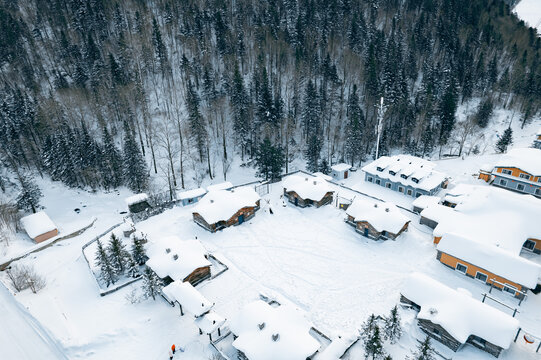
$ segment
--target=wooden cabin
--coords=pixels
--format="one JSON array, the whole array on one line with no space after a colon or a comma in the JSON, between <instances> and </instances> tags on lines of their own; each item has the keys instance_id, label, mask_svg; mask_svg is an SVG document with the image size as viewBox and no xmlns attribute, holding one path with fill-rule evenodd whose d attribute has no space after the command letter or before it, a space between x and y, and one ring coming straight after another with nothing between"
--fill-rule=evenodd
<instances>
[{"instance_id":1,"label":"wooden cabin","mask_svg":"<svg viewBox=\"0 0 541 360\"><path fill-rule=\"evenodd\" d=\"M319 207L332 203L333 199L334 191L332 187L328 182L321 178L315 177L295 175L291 175L286 178L283 183L284 189L284 195L290 202L297 206L302 207L312 206Z\"/></svg>"},{"instance_id":2,"label":"wooden cabin","mask_svg":"<svg viewBox=\"0 0 541 360\"><path fill-rule=\"evenodd\" d=\"M181 282L175 281L163 288L162 293L169 302L174 306L175 303L179 305L180 316L184 316L185 312L191 313L195 318L199 318L210 312L214 306L214 303L212 303L207 299L194 287L188 282Z\"/></svg>"},{"instance_id":3,"label":"wooden cabin","mask_svg":"<svg viewBox=\"0 0 541 360\"><path fill-rule=\"evenodd\" d=\"M23 217L20 221L22 226L30 238L31 238L37 243L45 241L55 236L59 233L56 226L44 211L39 211L39 212Z\"/></svg>"},{"instance_id":4,"label":"wooden cabin","mask_svg":"<svg viewBox=\"0 0 541 360\"><path fill-rule=\"evenodd\" d=\"M211 263L210 263L207 250L196 240L181 240L175 236L170 236L151 243L147 246L147 255L149 258L146 263L162 280L165 284L169 284L174 281L183 282L187 282L194 286L211 277Z\"/></svg>"},{"instance_id":5,"label":"wooden cabin","mask_svg":"<svg viewBox=\"0 0 541 360\"><path fill-rule=\"evenodd\" d=\"M405 215L403 215L395 205L387 202L380 202L358 196L346 210L346 222L355 227L356 231L366 237L378 240L394 240L403 232L407 231L410 221Z\"/></svg>"},{"instance_id":6,"label":"wooden cabin","mask_svg":"<svg viewBox=\"0 0 541 360\"><path fill-rule=\"evenodd\" d=\"M404 306L410 307L418 312L417 316L418 324L422 331L432 338L456 352L465 346L472 346L497 357L506 349L508 349L519 328L518 320L474 298L468 293L451 288L421 273L414 273L406 280L401 293L400 303Z\"/></svg>"},{"instance_id":7,"label":"wooden cabin","mask_svg":"<svg viewBox=\"0 0 541 360\"><path fill-rule=\"evenodd\" d=\"M229 326L234 338L232 345L237 351L238 359L248 360L273 359L311 359L322 345L310 334L312 326L296 308L284 304L274 307L261 300L257 300L247 305L231 319ZM269 354L274 355L269 358Z\"/></svg>"},{"instance_id":8,"label":"wooden cabin","mask_svg":"<svg viewBox=\"0 0 541 360\"><path fill-rule=\"evenodd\" d=\"M492 173L493 167L487 164L484 164L480 169L478 177L478 179L480 179L488 183L492 180Z\"/></svg>"},{"instance_id":9,"label":"wooden cabin","mask_svg":"<svg viewBox=\"0 0 541 360\"><path fill-rule=\"evenodd\" d=\"M244 187L230 190L220 190L208 192L199 202L192 214L194 222L212 233L231 226L239 225L253 218L260 207L260 197L251 187Z\"/></svg>"},{"instance_id":10,"label":"wooden cabin","mask_svg":"<svg viewBox=\"0 0 541 360\"><path fill-rule=\"evenodd\" d=\"M522 193L533 195L537 197L541 197L541 149L529 148L511 149L497 161L491 174L494 179L492 185Z\"/></svg>"}]
</instances>

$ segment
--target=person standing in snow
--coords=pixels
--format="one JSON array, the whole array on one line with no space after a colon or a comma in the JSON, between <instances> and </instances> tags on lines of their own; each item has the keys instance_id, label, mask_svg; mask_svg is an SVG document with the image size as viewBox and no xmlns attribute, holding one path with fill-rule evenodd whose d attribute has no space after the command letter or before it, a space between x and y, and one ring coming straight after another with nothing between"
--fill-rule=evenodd
<instances>
[{"instance_id":1,"label":"person standing in snow","mask_svg":"<svg viewBox=\"0 0 541 360\"><path fill-rule=\"evenodd\" d=\"M172 350L169 350L169 359L172 360L173 360L173 354Z\"/></svg>"},{"instance_id":2,"label":"person standing in snow","mask_svg":"<svg viewBox=\"0 0 541 360\"><path fill-rule=\"evenodd\" d=\"M174 343L171 347L171 350L173 354L175 354L176 348Z\"/></svg>"}]
</instances>

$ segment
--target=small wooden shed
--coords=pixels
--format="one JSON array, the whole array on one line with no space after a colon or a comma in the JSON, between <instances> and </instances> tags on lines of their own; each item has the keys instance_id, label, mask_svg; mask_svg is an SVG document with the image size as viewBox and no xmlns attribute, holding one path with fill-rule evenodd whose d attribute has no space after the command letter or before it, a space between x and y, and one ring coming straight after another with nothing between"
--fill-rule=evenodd
<instances>
[{"instance_id":1,"label":"small wooden shed","mask_svg":"<svg viewBox=\"0 0 541 360\"><path fill-rule=\"evenodd\" d=\"M343 180L348 178L350 169L352 168L352 166L348 164L344 163L341 163L331 166L331 171L332 169L331 175L334 179L339 180Z\"/></svg>"},{"instance_id":2,"label":"small wooden shed","mask_svg":"<svg viewBox=\"0 0 541 360\"><path fill-rule=\"evenodd\" d=\"M151 208L151 206L149 202L149 196L145 193L139 193L141 194L136 194L125 199L125 201L128 206L129 212L133 214L142 212L150 208Z\"/></svg>"},{"instance_id":3,"label":"small wooden shed","mask_svg":"<svg viewBox=\"0 0 541 360\"><path fill-rule=\"evenodd\" d=\"M31 238L37 243L45 241L59 234L56 226L44 211L40 211L38 212L24 217L20 220L22 226L30 238Z\"/></svg>"}]
</instances>

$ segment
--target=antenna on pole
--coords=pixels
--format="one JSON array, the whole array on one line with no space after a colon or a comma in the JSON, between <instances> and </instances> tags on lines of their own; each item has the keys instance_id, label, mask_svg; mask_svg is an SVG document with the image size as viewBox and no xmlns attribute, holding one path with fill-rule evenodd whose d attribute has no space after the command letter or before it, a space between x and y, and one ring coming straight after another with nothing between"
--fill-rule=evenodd
<instances>
[{"instance_id":1,"label":"antenna on pole","mask_svg":"<svg viewBox=\"0 0 541 360\"><path fill-rule=\"evenodd\" d=\"M377 136L376 149L375 160L377 160L379 156L379 149L380 137L383 123L384 107L384 99L385 98L381 97L379 106L378 111L378 122L376 132L377 130Z\"/></svg>"}]
</instances>

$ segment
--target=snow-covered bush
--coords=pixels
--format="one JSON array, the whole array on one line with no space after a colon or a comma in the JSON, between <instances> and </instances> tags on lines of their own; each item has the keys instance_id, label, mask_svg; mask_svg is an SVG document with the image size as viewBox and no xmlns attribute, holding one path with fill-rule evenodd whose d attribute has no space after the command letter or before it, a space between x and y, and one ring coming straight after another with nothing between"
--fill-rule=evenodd
<instances>
[{"instance_id":1,"label":"snow-covered bush","mask_svg":"<svg viewBox=\"0 0 541 360\"><path fill-rule=\"evenodd\" d=\"M38 274L32 266L28 265L14 265L9 267L6 272L10 283L13 288L18 292L30 288L33 293L37 293L37 292L45 287L46 283L45 278Z\"/></svg>"}]
</instances>

